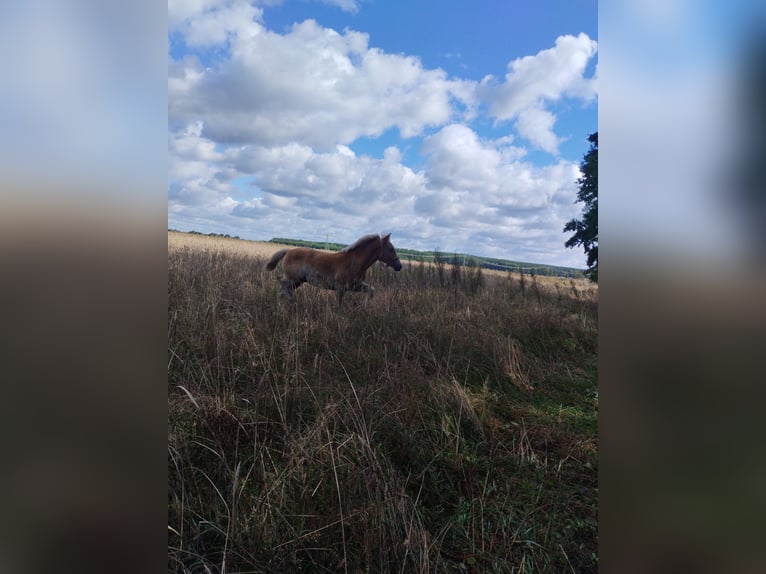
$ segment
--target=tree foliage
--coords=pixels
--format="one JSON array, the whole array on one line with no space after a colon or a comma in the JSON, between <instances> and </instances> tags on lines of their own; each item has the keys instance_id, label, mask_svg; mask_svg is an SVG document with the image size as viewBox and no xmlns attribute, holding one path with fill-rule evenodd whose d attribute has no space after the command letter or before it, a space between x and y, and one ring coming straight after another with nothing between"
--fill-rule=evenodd
<instances>
[{"instance_id":1,"label":"tree foliage","mask_svg":"<svg viewBox=\"0 0 766 574\"><path fill-rule=\"evenodd\" d=\"M575 232L566 242L565 246L569 248L582 245L587 257L587 269L584 274L594 282L598 282L598 131L588 136L591 147L585 155L580 167L583 176L577 180L579 187L578 195L576 201L584 204L582 219L572 219L564 226L564 232Z\"/></svg>"}]
</instances>

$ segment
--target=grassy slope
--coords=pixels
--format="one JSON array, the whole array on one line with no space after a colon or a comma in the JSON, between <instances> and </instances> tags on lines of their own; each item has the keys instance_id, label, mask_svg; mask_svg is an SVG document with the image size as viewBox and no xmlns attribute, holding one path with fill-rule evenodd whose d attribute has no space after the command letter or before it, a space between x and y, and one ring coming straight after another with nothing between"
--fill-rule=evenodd
<instances>
[{"instance_id":1,"label":"grassy slope","mask_svg":"<svg viewBox=\"0 0 766 574\"><path fill-rule=\"evenodd\" d=\"M335 307L333 294L304 286L296 294L298 302L292 310L278 300L276 279L262 270L262 258L185 249L169 253L169 567L176 571L329 572L595 572L597 568L596 292L566 279L553 284L512 277L494 278L447 269L409 265L400 273L374 266L367 279L378 290L370 302L357 294L348 294L342 310Z\"/></svg>"}]
</instances>

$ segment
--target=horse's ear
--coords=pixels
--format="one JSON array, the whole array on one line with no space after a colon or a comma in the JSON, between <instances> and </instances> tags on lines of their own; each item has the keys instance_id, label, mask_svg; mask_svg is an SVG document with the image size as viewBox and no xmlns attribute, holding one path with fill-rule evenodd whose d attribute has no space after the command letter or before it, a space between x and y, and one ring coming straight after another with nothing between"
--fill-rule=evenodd
<instances>
[{"instance_id":1,"label":"horse's ear","mask_svg":"<svg viewBox=\"0 0 766 574\"><path fill-rule=\"evenodd\" d=\"M384 235L382 239L385 241L385 240L389 240L391 233L387 233L389 234Z\"/></svg>"}]
</instances>

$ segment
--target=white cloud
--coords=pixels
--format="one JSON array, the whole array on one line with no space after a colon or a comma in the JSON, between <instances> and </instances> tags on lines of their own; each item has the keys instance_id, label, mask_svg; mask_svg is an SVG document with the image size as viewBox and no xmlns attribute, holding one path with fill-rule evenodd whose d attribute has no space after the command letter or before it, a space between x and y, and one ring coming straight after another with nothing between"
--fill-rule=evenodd
<instances>
[{"instance_id":1,"label":"white cloud","mask_svg":"<svg viewBox=\"0 0 766 574\"><path fill-rule=\"evenodd\" d=\"M560 142L559 138L554 134L553 129L556 118L552 113L546 110L538 108L528 108L520 112L515 123L516 130L538 148L553 154L557 153L558 146Z\"/></svg>"},{"instance_id":2,"label":"white cloud","mask_svg":"<svg viewBox=\"0 0 766 574\"><path fill-rule=\"evenodd\" d=\"M171 29L177 27L180 23L184 21L200 15L219 4L221 0L168 0L167 11L168 9L168 24Z\"/></svg>"},{"instance_id":3,"label":"white cloud","mask_svg":"<svg viewBox=\"0 0 766 574\"><path fill-rule=\"evenodd\" d=\"M543 50L534 56L527 56L515 59L508 64L508 71L503 81L499 82L491 76L484 77L476 91L488 105L490 114L498 120L516 120L515 126L520 135L543 150L555 153L559 142L553 131L555 116L543 106L569 96L590 102L596 95L596 79L584 77L587 65L596 52L598 44L583 33L577 36L566 35L558 37L553 48Z\"/></svg>"},{"instance_id":4,"label":"white cloud","mask_svg":"<svg viewBox=\"0 0 766 574\"><path fill-rule=\"evenodd\" d=\"M554 133L555 115L545 107L565 97L590 101L596 96L596 80L583 75L598 45L585 34L558 37L554 47L510 62L503 82L488 76L480 83L451 78L441 69L425 69L417 57L388 53L369 46L369 35L351 30L340 33L309 20L294 25L285 35L266 30L260 22L261 10L239 0L219 6L202 5L195 11L186 10L184 19L175 26L191 45L217 44L229 50L229 58L204 70L192 59L171 63L169 74L170 121L182 123L203 118L206 134L217 141L271 145L299 142L318 149L331 150L339 143L346 145L361 137L375 137L395 126L404 138L419 136L426 128L442 126L457 119L469 120L475 117L480 100L486 103L490 115L498 121L514 120L516 132L541 150L556 154L560 140Z\"/></svg>"},{"instance_id":5,"label":"white cloud","mask_svg":"<svg viewBox=\"0 0 766 574\"><path fill-rule=\"evenodd\" d=\"M548 205L554 197L566 191L574 202L574 184L579 172L576 163L560 161L552 166L537 168L529 163L519 161L523 154L508 152L503 146L506 140L494 141L483 141L467 126L455 124L448 126L425 140L421 150L427 155L426 173L430 189L476 194L483 203L500 211L539 209Z\"/></svg>"},{"instance_id":6,"label":"white cloud","mask_svg":"<svg viewBox=\"0 0 766 574\"><path fill-rule=\"evenodd\" d=\"M403 165L401 151L393 146L386 149L381 159L357 155L343 145L330 152L317 152L305 145L293 143L282 146L246 146L221 153L214 150L195 124L171 140L171 153L175 158L170 171L177 179L177 193L171 197L171 220L199 221L216 213L219 228L246 229L261 237L284 236L288 229L301 229L301 237L321 239L328 233L337 241L349 242L355 239L353 230L396 231L400 245L424 249L439 248L448 251L472 251L465 246L480 244L484 254L537 261L558 262L550 253L562 252L564 223L578 212L574 202L579 171L575 163L561 161L547 167L535 167L506 152L508 138L497 141L482 140L469 127L454 123L426 139L422 148L428 160L420 172ZM252 177L254 185L236 192L235 179L242 176ZM571 263L563 253L558 263Z\"/></svg>"},{"instance_id":7,"label":"white cloud","mask_svg":"<svg viewBox=\"0 0 766 574\"><path fill-rule=\"evenodd\" d=\"M207 46L224 43L232 37L247 37L260 31L261 27L256 23L262 20L262 9L256 7L250 2L246 0L168 0L168 22L170 30L181 33L188 46Z\"/></svg>"},{"instance_id":8,"label":"white cloud","mask_svg":"<svg viewBox=\"0 0 766 574\"><path fill-rule=\"evenodd\" d=\"M469 82L449 79L444 71L425 69L417 57L389 54L368 46L368 35L348 30L341 34L309 20L296 25L284 35L266 30L247 15L230 20L228 14L216 16L221 11L247 12L243 6L237 4L224 10L207 12L187 22L183 29L189 42L229 42L231 58L203 71L188 62L172 62L170 67L169 112L171 122L184 123L202 118L206 134L217 141L277 145L298 142L323 150L333 149L337 143L348 144L362 136L377 136L392 127L397 127L404 138L419 135L426 127L443 125L456 115L453 101L458 98L470 107L472 94Z\"/></svg>"},{"instance_id":9,"label":"white cloud","mask_svg":"<svg viewBox=\"0 0 766 574\"><path fill-rule=\"evenodd\" d=\"M500 165L501 155L496 149L482 145L476 133L465 125L454 124L447 126L436 134L425 139L422 150L428 157L428 173L432 185L438 187L447 187L458 190L472 190L481 189L494 191L486 187L496 185L492 180Z\"/></svg>"},{"instance_id":10,"label":"white cloud","mask_svg":"<svg viewBox=\"0 0 766 574\"><path fill-rule=\"evenodd\" d=\"M558 37L553 48L540 51L537 55L521 57L510 62L504 82L498 85L492 85L491 80L485 79L481 84L489 89L491 113L499 119L511 119L527 108L533 107L544 101L555 101L566 95L588 99L594 97L596 92L594 83L583 76L589 60L596 54L597 43L589 38L586 34L582 33L576 37L569 35Z\"/></svg>"},{"instance_id":11,"label":"white cloud","mask_svg":"<svg viewBox=\"0 0 766 574\"><path fill-rule=\"evenodd\" d=\"M359 9L359 3L355 0L319 0L326 4L335 6L339 8L345 12L352 13L357 13Z\"/></svg>"},{"instance_id":12,"label":"white cloud","mask_svg":"<svg viewBox=\"0 0 766 574\"><path fill-rule=\"evenodd\" d=\"M196 160L202 162L213 162L222 159L222 154L215 149L215 143L208 139L201 137L202 126L202 122L195 122L171 137L170 147L171 157L175 157L190 160Z\"/></svg>"},{"instance_id":13,"label":"white cloud","mask_svg":"<svg viewBox=\"0 0 766 574\"><path fill-rule=\"evenodd\" d=\"M281 35L265 28L259 8L237 0L214 4L207 1L168 9L174 30L190 45L202 46L199 57L192 54L170 63L168 84L170 136L169 224L180 228L222 231L256 239L299 234L302 238L349 242L370 231L394 231L398 245L423 249L441 249L561 264L576 264L583 256L564 249L563 224L580 211L575 203L578 164L561 160L539 168L526 161L526 150L511 133L492 139L481 138L467 123L488 109L497 121L510 121L519 135L540 149L556 154L560 140L553 132L556 117L549 104L567 96L588 100L595 95L595 82L582 76L596 45L586 35L559 37L554 48L511 62L504 82L485 79L481 84L448 77L442 69L425 69L418 57L387 53L370 45L369 35L347 29L342 34L309 20L295 25ZM394 127L404 139L430 133L423 141L387 147L379 158L355 152L350 146L361 137L374 138ZM419 153L421 162L412 164L413 154Z\"/></svg>"}]
</instances>

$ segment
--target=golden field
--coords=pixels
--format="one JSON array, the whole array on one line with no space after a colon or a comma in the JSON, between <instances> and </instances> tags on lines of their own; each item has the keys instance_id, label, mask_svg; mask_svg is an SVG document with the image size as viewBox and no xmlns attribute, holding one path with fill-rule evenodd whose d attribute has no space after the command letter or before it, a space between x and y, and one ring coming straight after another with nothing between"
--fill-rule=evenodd
<instances>
[{"instance_id":1,"label":"golden field","mask_svg":"<svg viewBox=\"0 0 766 574\"><path fill-rule=\"evenodd\" d=\"M265 241L254 241L241 239L209 236L173 231L168 231L168 252L186 248L208 252L219 251L234 255L242 255L263 258L267 258L280 249L293 246ZM557 285L561 289L569 289L573 286L580 292L592 298L597 292L597 285L584 278L568 278L537 275L535 279L542 288L555 290ZM487 269L482 269L482 273L488 278L508 278L509 272ZM402 260L405 266L418 266L422 263ZM434 266L432 262L425 262L421 264L429 267ZM513 276L518 278L518 273L512 273Z\"/></svg>"}]
</instances>

